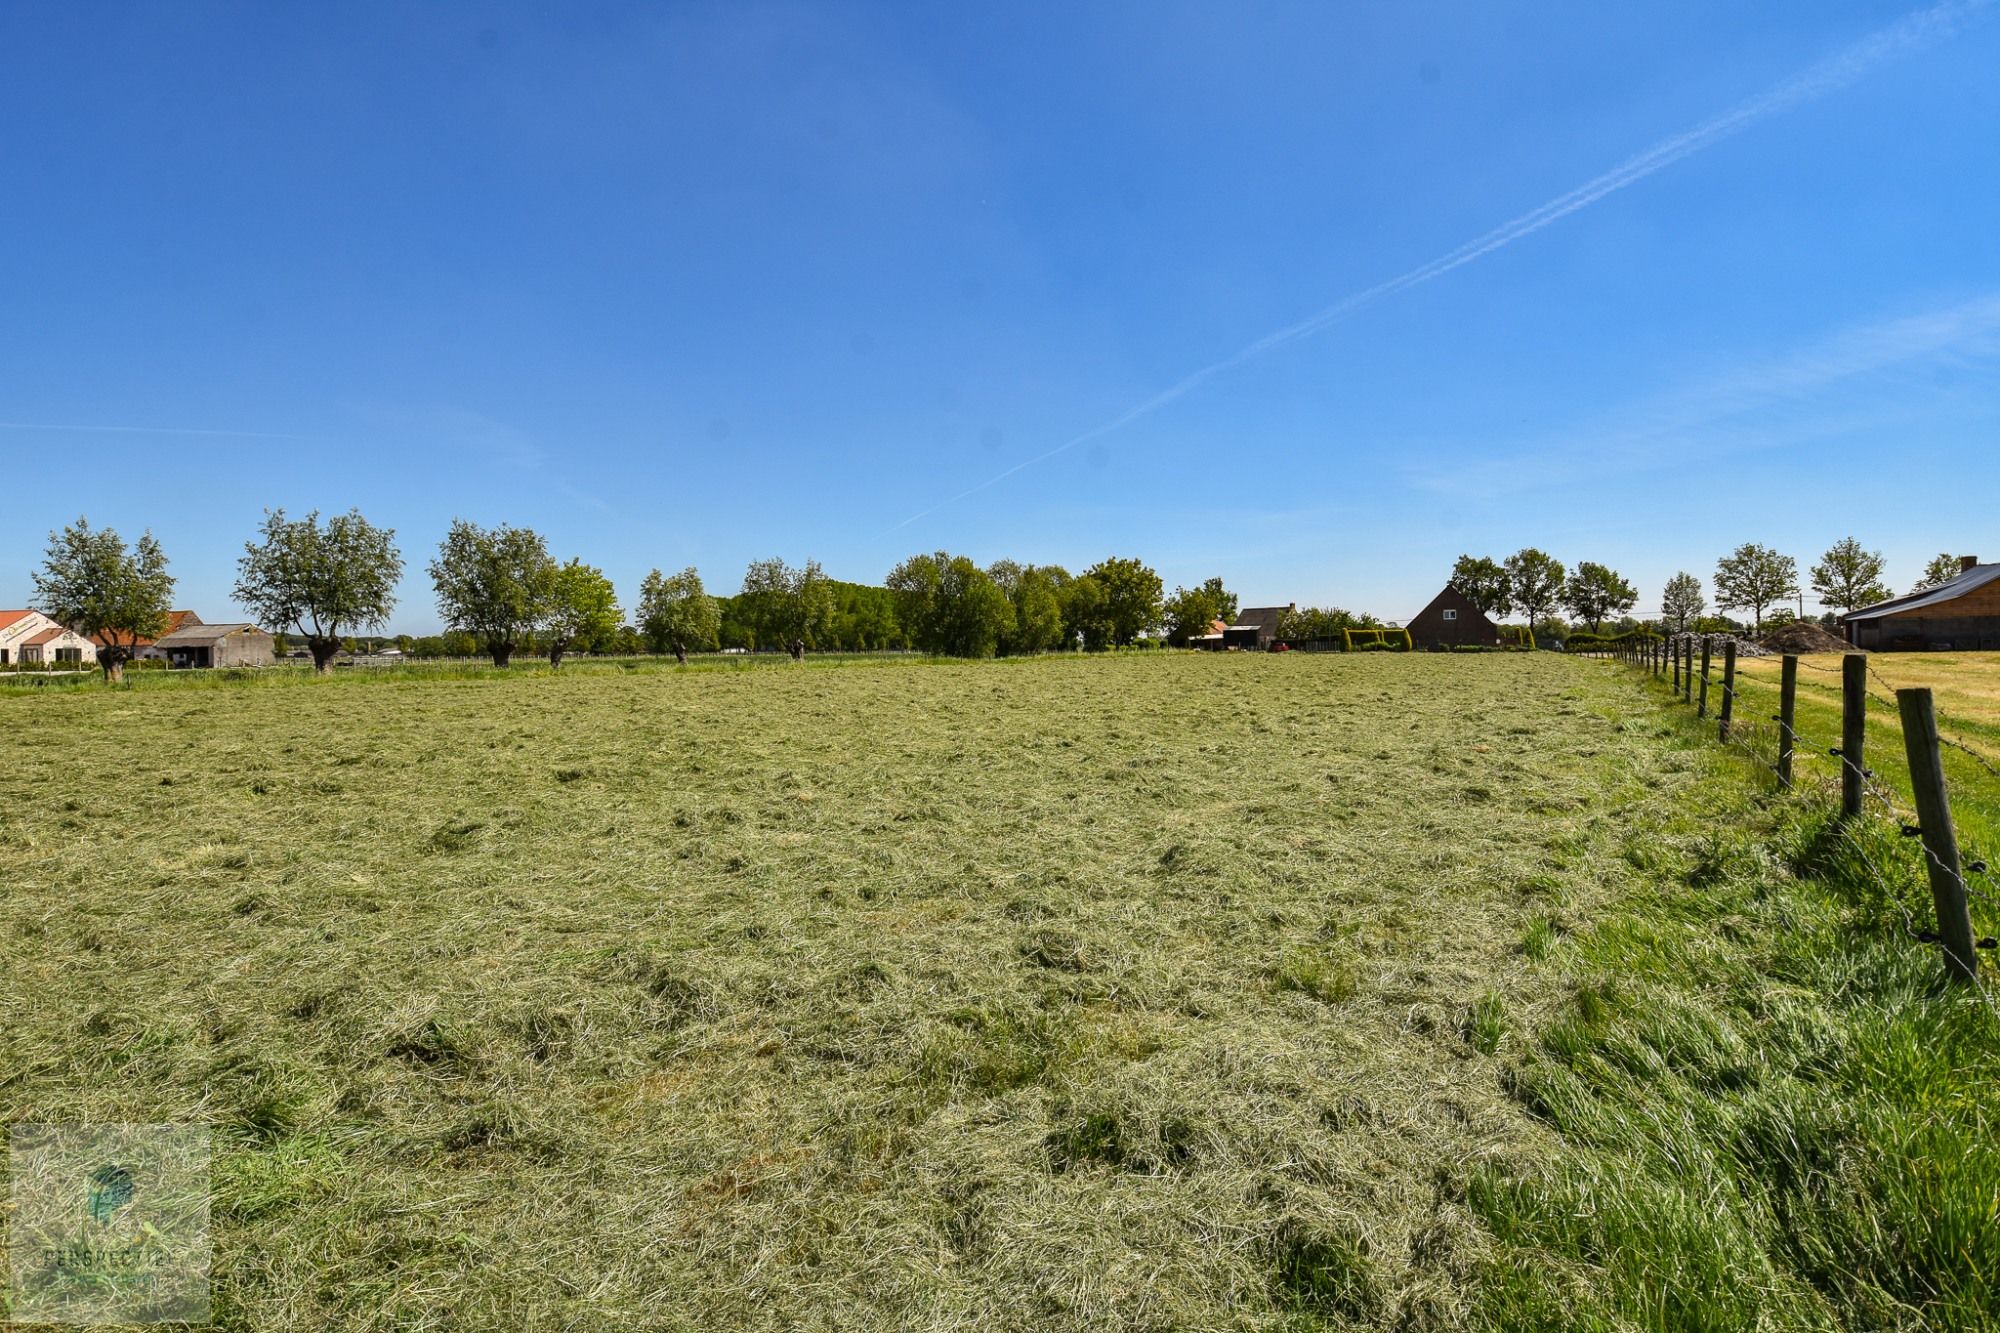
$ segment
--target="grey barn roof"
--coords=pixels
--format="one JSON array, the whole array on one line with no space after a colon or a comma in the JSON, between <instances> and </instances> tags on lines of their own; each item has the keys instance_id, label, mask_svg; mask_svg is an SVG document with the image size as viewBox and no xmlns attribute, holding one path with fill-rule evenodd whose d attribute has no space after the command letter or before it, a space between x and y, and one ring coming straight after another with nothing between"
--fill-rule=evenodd
<instances>
[{"instance_id":1,"label":"grey barn roof","mask_svg":"<svg viewBox=\"0 0 2000 1333\"><path fill-rule=\"evenodd\" d=\"M1848 621L1868 620L1923 609L1949 602L2000 578L2000 563L1976 566L1939 585L1851 612L1842 619Z\"/></svg>"},{"instance_id":2,"label":"grey barn roof","mask_svg":"<svg viewBox=\"0 0 2000 1333\"><path fill-rule=\"evenodd\" d=\"M214 624L190 625L162 637L155 642L156 646L164 648L181 647L194 647L211 645L232 634L243 631L258 631L259 627L248 623Z\"/></svg>"}]
</instances>

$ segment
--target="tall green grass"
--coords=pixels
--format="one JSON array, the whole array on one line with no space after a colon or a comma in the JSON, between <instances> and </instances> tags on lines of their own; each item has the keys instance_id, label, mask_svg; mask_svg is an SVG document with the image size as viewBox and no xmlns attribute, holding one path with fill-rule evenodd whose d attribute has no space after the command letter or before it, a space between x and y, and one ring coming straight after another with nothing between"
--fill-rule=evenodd
<instances>
[{"instance_id":1,"label":"tall green grass","mask_svg":"<svg viewBox=\"0 0 2000 1333\"><path fill-rule=\"evenodd\" d=\"M1550 1162L1491 1165L1470 1177L1466 1198L1499 1246L1481 1271L1479 1311L1494 1327L1693 1329L1982 1329L2000 1327L2000 1019L1985 992L1944 984L1936 947L1914 938L1932 913L1917 851L1884 817L1842 827L1821 788L1781 795L1750 752L1715 749L1710 726L1678 716L1670 730L1711 772L1699 800L1649 835L1648 855L1662 872L1644 892L1549 955L1570 991L1509 1077L1515 1097L1561 1136L1565 1151ZM1974 828L1992 818L1968 783L1960 803Z\"/></svg>"}]
</instances>

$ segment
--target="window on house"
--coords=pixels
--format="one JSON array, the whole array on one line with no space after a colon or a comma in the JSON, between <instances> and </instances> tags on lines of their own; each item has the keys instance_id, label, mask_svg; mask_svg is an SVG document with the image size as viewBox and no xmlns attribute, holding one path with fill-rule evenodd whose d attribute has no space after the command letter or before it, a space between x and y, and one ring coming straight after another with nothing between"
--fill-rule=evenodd
<instances>
[{"instance_id":1,"label":"window on house","mask_svg":"<svg viewBox=\"0 0 2000 1333\"><path fill-rule=\"evenodd\" d=\"M1444 609L1442 613L1442 618L1446 621L1454 621L1458 618L1456 609Z\"/></svg>"}]
</instances>

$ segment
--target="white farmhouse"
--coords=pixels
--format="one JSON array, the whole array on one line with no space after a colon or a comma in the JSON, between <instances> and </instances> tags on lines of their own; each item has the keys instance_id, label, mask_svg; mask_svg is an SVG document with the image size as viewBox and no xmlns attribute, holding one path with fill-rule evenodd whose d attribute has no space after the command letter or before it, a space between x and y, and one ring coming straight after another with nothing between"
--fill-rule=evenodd
<instances>
[{"instance_id":1,"label":"white farmhouse","mask_svg":"<svg viewBox=\"0 0 2000 1333\"><path fill-rule=\"evenodd\" d=\"M19 610L0 610L0 665L61 663L79 665L95 663L96 647L92 642L38 611L23 609Z\"/></svg>"}]
</instances>

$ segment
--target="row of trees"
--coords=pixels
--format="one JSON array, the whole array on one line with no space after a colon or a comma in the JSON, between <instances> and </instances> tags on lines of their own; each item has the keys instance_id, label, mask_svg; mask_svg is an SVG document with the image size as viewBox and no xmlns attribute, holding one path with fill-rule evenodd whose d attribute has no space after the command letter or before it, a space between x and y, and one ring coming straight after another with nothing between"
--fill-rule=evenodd
<instances>
[{"instance_id":1,"label":"row of trees","mask_svg":"<svg viewBox=\"0 0 2000 1333\"><path fill-rule=\"evenodd\" d=\"M1713 584L1720 609L1750 611L1754 628L1760 629L1768 611L1802 595L1796 559L1772 548L1748 542L1718 561ZM1856 537L1848 536L1836 542L1807 570L1811 588L1820 604L1838 616L1888 599L1894 595L1885 578L1886 562L1882 552L1868 550ZM1685 570L1674 575L1664 587L1662 617L1678 629L1685 629L1707 609L1701 580ZM1960 574L1959 560L1949 553L1941 553L1929 561L1911 593L1937 586Z\"/></svg>"},{"instance_id":2,"label":"row of trees","mask_svg":"<svg viewBox=\"0 0 2000 1333\"><path fill-rule=\"evenodd\" d=\"M1584 560L1572 570L1539 550L1529 547L1502 561L1464 555L1455 564L1450 583L1489 615L1524 614L1532 633L1558 606L1599 632L1605 621L1621 618L1637 604L1637 591L1627 579L1607 566ZM1749 612L1754 630L1761 630L1767 611L1801 595L1795 558L1758 543L1746 543L1718 560L1713 584L1719 609ZM1808 571L1813 592L1823 606L1841 614L1888 599L1892 594L1884 579L1885 561L1881 551L1869 551L1853 536L1832 545ZM1708 605L1701 579L1683 570L1668 580L1662 590L1661 619L1680 631L1700 620ZM1940 584L1959 574L1957 558L1942 553L1929 562L1913 592Z\"/></svg>"},{"instance_id":3,"label":"row of trees","mask_svg":"<svg viewBox=\"0 0 2000 1333\"><path fill-rule=\"evenodd\" d=\"M636 648L677 654L720 648L908 647L955 656L1032 653L1073 646L1097 649L1129 644L1171 619L1182 639L1234 614L1237 599L1216 579L1166 600L1158 573L1135 558L1110 557L1076 576L1059 566L1000 561L982 570L967 557L941 552L906 559L879 589L831 580L815 560L796 568L779 559L752 562L735 597L712 598L693 567L670 576L654 569L643 580L633 624L626 624L611 579L576 557L560 563L534 530L454 521L428 566L445 634L409 643L419 653L475 649L504 667L516 652L535 648L558 667L568 653ZM264 626L307 649L319 671L392 616L405 563L390 529L373 526L357 511L323 520L317 510L297 519L270 510L240 559L233 597ZM118 680L137 645L164 632L175 584L157 542L147 533L133 546L82 519L52 537L35 595L51 614L107 645L98 654L108 677Z\"/></svg>"},{"instance_id":4,"label":"row of trees","mask_svg":"<svg viewBox=\"0 0 2000 1333\"><path fill-rule=\"evenodd\" d=\"M558 668L567 653L643 648L677 655L723 647L812 649L912 647L936 654L973 657L1127 645L1160 629L1178 646L1235 616L1238 599L1217 577L1166 596L1158 574L1136 558L1109 557L1076 576L1060 566L999 561L982 569L968 557L943 551L909 557L877 588L832 581L814 560L795 568L778 559L752 562L735 597L711 598L696 569L646 575L633 624L626 624L612 583L602 570L575 558L558 563L540 533L504 525L488 529L460 519L452 524L428 568L447 633L437 642L478 648L500 666L525 647L543 651ZM317 511L294 520L272 510L240 559L234 597L264 625L303 644L322 673L353 638L388 621L404 566L391 530L373 526L357 511L322 521ZM149 533L129 548L114 532L79 521L52 536L42 570L34 576L36 597L48 614L97 639L106 675L116 680L139 643L163 632L174 586L164 553ZM1533 634L1559 606L1596 630L1633 609L1638 595L1629 580L1605 565L1583 560L1572 570L1539 549L1526 548L1502 560L1462 555L1449 582L1489 615L1523 614ZM1721 609L1749 611L1760 630L1767 610L1800 593L1796 561L1774 549L1749 542L1718 561L1713 586ZM1850 537L1834 544L1810 570L1812 586L1823 604L1843 612L1887 598L1883 557ZM1336 638L1343 629L1380 623L1336 608L1288 612L1281 638ZM1701 580L1683 570L1662 589L1662 619L1682 630L1699 619L1708 604ZM1919 590L1957 575L1954 558L1942 554L1927 566Z\"/></svg>"},{"instance_id":5,"label":"row of trees","mask_svg":"<svg viewBox=\"0 0 2000 1333\"><path fill-rule=\"evenodd\" d=\"M1504 617L1518 612L1526 617L1531 636L1559 605L1598 631L1606 620L1622 616L1637 603L1637 591L1629 581L1608 566L1588 561L1579 562L1573 571L1537 548L1525 548L1501 561L1464 554L1456 561L1449 583L1488 615Z\"/></svg>"},{"instance_id":6,"label":"row of trees","mask_svg":"<svg viewBox=\"0 0 2000 1333\"><path fill-rule=\"evenodd\" d=\"M894 599L895 614L912 647L936 654L970 657L1032 653L1079 645L1090 650L1127 645L1160 626L1164 612L1163 584L1157 573L1136 558L1111 557L1076 575L1057 565L1036 566L1001 560L983 570L968 557L943 551L909 557L890 572L885 585Z\"/></svg>"}]
</instances>

